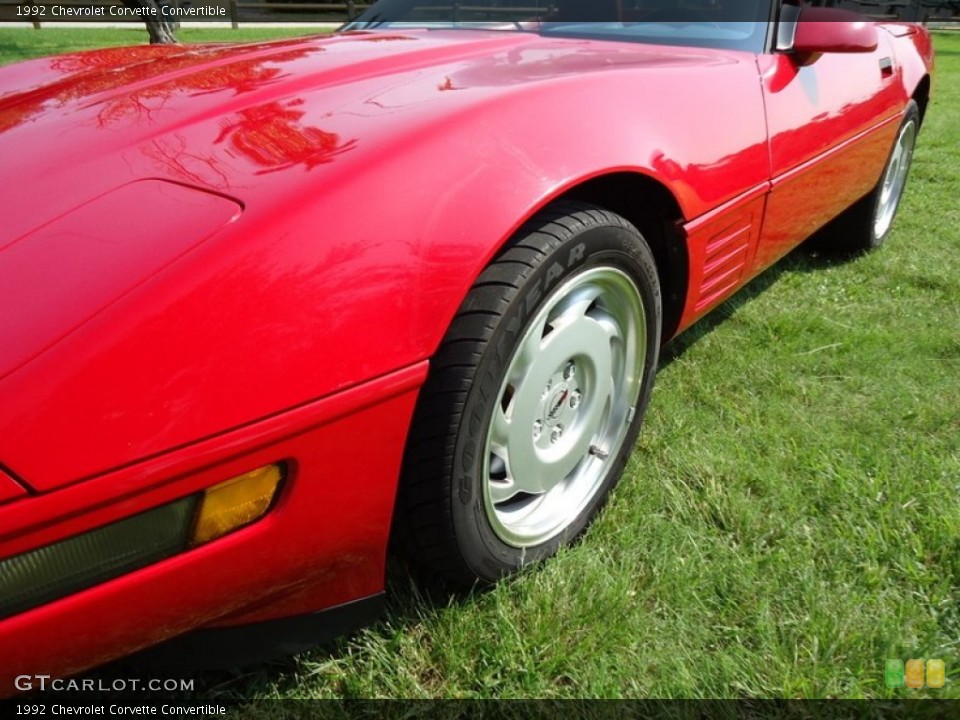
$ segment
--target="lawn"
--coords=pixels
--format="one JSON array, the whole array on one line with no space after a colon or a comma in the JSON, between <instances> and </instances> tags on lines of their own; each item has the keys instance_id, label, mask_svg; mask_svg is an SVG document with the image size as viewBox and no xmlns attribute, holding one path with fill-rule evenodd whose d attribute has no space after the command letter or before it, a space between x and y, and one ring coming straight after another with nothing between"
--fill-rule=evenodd
<instances>
[{"instance_id":1,"label":"lawn","mask_svg":"<svg viewBox=\"0 0 960 720\"><path fill-rule=\"evenodd\" d=\"M147 32L141 24L131 24L130 28L88 28L78 29L58 27L54 28L44 27L40 29L0 27L0 64L31 58L67 52L113 46L143 44L148 42ZM291 27L243 28L235 30L228 28L184 28L175 33L182 43L256 41L327 32L323 27Z\"/></svg>"},{"instance_id":2,"label":"lawn","mask_svg":"<svg viewBox=\"0 0 960 720\"><path fill-rule=\"evenodd\" d=\"M266 698L407 697L865 697L920 696L960 698L960 201L960 34L939 34L936 95L920 138L913 173L895 233L883 250L845 262L801 248L667 348L645 427L625 477L596 523L577 546L493 590L464 597L428 599L399 567L392 574L390 608L382 622L334 645L287 661L201 678L211 694ZM134 31L24 30L0 29L0 60L142 39ZM886 658L945 659L949 680L943 690L887 690L883 682ZM184 40L264 37L275 32L183 32Z\"/></svg>"}]
</instances>

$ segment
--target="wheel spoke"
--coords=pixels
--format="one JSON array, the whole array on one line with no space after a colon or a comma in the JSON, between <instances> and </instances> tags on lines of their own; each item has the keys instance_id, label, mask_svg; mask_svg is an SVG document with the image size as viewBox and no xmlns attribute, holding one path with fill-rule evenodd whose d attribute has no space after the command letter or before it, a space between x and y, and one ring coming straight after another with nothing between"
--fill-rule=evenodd
<instances>
[{"instance_id":1,"label":"wheel spoke","mask_svg":"<svg viewBox=\"0 0 960 720\"><path fill-rule=\"evenodd\" d=\"M551 477L550 486L554 487L564 482L580 464L586 456L589 449L590 441L585 432L570 449L570 450L552 461L547 461L546 466Z\"/></svg>"},{"instance_id":2,"label":"wheel spoke","mask_svg":"<svg viewBox=\"0 0 960 720\"><path fill-rule=\"evenodd\" d=\"M498 404L494 412L490 433L490 441L493 446L500 449L504 449L508 447L511 428L511 423L507 418L502 406Z\"/></svg>"},{"instance_id":3,"label":"wheel spoke","mask_svg":"<svg viewBox=\"0 0 960 720\"><path fill-rule=\"evenodd\" d=\"M536 362L541 352L548 318L544 316L537 320L533 326L527 331L515 357L512 362L511 372L508 381L516 387L520 386L526 378L530 369Z\"/></svg>"},{"instance_id":4,"label":"wheel spoke","mask_svg":"<svg viewBox=\"0 0 960 720\"><path fill-rule=\"evenodd\" d=\"M550 322L555 328L559 329L567 325L582 319L601 294L601 289L596 286L586 286L572 293L560 303L554 311L554 319Z\"/></svg>"},{"instance_id":5,"label":"wheel spoke","mask_svg":"<svg viewBox=\"0 0 960 720\"><path fill-rule=\"evenodd\" d=\"M545 489L544 484L545 467L542 461L538 456L532 442L526 444L516 443L519 447L511 448L508 464L508 474L515 488L515 492L522 492L532 495L537 495L543 493Z\"/></svg>"},{"instance_id":6,"label":"wheel spoke","mask_svg":"<svg viewBox=\"0 0 960 720\"><path fill-rule=\"evenodd\" d=\"M514 498L520 491L510 479L502 481L492 481L490 484L490 496L491 500L495 505L499 505Z\"/></svg>"},{"instance_id":7,"label":"wheel spoke","mask_svg":"<svg viewBox=\"0 0 960 720\"><path fill-rule=\"evenodd\" d=\"M613 403L613 396L615 388L615 383L610 373L597 377L597 385L593 392L593 396L588 409L589 413L584 423L590 437L583 438L588 447L584 449L584 453L594 441L593 437L606 423L606 417L609 413Z\"/></svg>"}]
</instances>

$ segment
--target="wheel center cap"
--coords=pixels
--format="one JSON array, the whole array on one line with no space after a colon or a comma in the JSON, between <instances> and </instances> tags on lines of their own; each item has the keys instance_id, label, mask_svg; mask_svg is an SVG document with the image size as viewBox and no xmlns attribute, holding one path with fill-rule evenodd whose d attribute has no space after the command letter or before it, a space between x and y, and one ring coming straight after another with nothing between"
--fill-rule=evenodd
<instances>
[{"instance_id":1,"label":"wheel center cap","mask_svg":"<svg viewBox=\"0 0 960 720\"><path fill-rule=\"evenodd\" d=\"M568 402L571 394L571 390L567 384L562 382L554 390L548 397L544 411L544 422L549 425L554 425L559 421L564 409Z\"/></svg>"}]
</instances>

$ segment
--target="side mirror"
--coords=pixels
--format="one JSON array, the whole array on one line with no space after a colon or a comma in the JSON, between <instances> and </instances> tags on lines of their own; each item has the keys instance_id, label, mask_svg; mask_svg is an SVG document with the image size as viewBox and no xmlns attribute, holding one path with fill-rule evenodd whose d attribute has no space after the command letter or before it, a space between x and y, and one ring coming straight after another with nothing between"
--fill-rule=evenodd
<instances>
[{"instance_id":1,"label":"side mirror","mask_svg":"<svg viewBox=\"0 0 960 720\"><path fill-rule=\"evenodd\" d=\"M857 13L836 8L816 7L803 8L797 22L793 45L793 51L800 56L813 56L825 53L861 53L872 52L877 48L879 41L877 30L874 24Z\"/></svg>"}]
</instances>

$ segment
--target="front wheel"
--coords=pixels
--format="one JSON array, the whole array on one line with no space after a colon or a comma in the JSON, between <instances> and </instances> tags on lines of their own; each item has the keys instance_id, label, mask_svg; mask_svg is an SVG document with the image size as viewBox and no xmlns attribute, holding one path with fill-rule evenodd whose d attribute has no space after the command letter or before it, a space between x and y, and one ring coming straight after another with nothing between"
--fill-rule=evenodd
<instances>
[{"instance_id":1,"label":"front wheel","mask_svg":"<svg viewBox=\"0 0 960 720\"><path fill-rule=\"evenodd\" d=\"M550 555L583 532L620 476L639 429L654 379L660 339L661 296L654 258L641 234L623 218L593 206L567 203L532 220L475 283L438 350L415 412L400 491L397 522L414 560L457 584L489 583Z\"/></svg>"}]
</instances>

